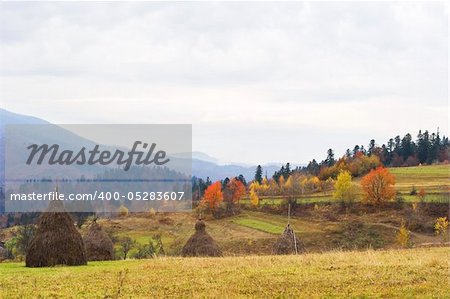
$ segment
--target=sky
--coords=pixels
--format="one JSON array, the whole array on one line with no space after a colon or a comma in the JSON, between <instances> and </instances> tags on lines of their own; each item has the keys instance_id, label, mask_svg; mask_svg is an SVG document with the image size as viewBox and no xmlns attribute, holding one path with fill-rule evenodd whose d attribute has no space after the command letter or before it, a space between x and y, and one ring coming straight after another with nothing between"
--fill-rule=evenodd
<instances>
[{"instance_id":1,"label":"sky","mask_svg":"<svg viewBox=\"0 0 450 299\"><path fill-rule=\"evenodd\" d=\"M324 160L327 148L333 148L338 156L356 144L367 145L373 137L379 146L392 137L410 132L415 137L420 129L434 131L439 127L441 134L448 134L448 6L441 2L309 2L269 3L204 2L64 3L2 3L0 7L0 103L2 108L18 113L36 116L57 124L193 124L193 150L206 153L224 163L231 162L258 164L277 162L306 163L312 159Z\"/></svg>"}]
</instances>

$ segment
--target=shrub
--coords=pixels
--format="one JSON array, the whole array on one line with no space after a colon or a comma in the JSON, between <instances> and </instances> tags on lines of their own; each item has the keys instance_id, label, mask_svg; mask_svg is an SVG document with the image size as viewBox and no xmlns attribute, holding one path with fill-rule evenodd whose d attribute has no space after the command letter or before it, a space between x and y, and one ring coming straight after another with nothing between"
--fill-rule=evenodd
<instances>
[{"instance_id":1,"label":"shrub","mask_svg":"<svg viewBox=\"0 0 450 299\"><path fill-rule=\"evenodd\" d=\"M398 193L397 191L396 198L395 197L396 201L397 208L401 209L403 207L405 200L399 191Z\"/></svg>"},{"instance_id":2,"label":"shrub","mask_svg":"<svg viewBox=\"0 0 450 299\"><path fill-rule=\"evenodd\" d=\"M151 238L150 238L148 243L146 244L138 244L137 247L137 251L133 256L133 258L140 259L153 258L157 256L157 255L164 254L164 251L160 235L155 235Z\"/></svg>"},{"instance_id":3,"label":"shrub","mask_svg":"<svg viewBox=\"0 0 450 299\"><path fill-rule=\"evenodd\" d=\"M441 235L442 237L442 242L443 244L446 240L449 233L448 228L449 230L449 223L446 217L440 217L436 219L436 221L434 227L436 235Z\"/></svg>"},{"instance_id":4,"label":"shrub","mask_svg":"<svg viewBox=\"0 0 450 299\"><path fill-rule=\"evenodd\" d=\"M136 244L135 240L134 240L129 237L124 237L120 239L120 252L124 260L127 258L128 254L130 251Z\"/></svg>"},{"instance_id":5,"label":"shrub","mask_svg":"<svg viewBox=\"0 0 450 299\"><path fill-rule=\"evenodd\" d=\"M423 203L426 195L426 193L424 189L425 188L421 188L417 194L417 196L418 196L421 203Z\"/></svg>"},{"instance_id":6,"label":"shrub","mask_svg":"<svg viewBox=\"0 0 450 299\"><path fill-rule=\"evenodd\" d=\"M410 233L406 227L405 224L405 222L402 218L401 226L398 232L397 231L396 240L397 244L404 248L410 247L411 244L410 239Z\"/></svg>"}]
</instances>

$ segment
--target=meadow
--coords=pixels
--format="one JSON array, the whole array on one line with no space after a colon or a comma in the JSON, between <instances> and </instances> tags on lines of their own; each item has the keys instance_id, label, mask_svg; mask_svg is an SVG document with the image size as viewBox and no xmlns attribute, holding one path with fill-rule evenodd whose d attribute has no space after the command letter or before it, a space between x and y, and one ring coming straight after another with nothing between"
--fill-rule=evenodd
<instances>
[{"instance_id":1,"label":"meadow","mask_svg":"<svg viewBox=\"0 0 450 299\"><path fill-rule=\"evenodd\" d=\"M274 243L283 231L288 221L286 211L278 207L283 198L263 199L260 208L254 209L243 202L243 209L234 216L218 219L206 216L207 230L223 250L224 258L179 258L182 247L193 232L196 217L196 213L145 213L107 219L99 219L98 223L116 240L129 236L139 244L146 244L155 235L160 235L166 256L140 260L132 259L103 262L89 262L88 266L43 268L25 268L22 262L0 262L0 298L144 298L153 297L176 298L234 298L238 297L263 298L382 298L405 297L448 298L450 281L450 247L442 247L442 239L434 233L433 226L437 214L448 213L448 206L443 203L433 203L433 196L438 196L440 191L448 185L448 165L391 169L397 179L397 187L406 201L400 205L394 202L382 207L369 207L359 202L355 203L352 209L341 209L338 202L332 199L330 193L312 194L308 200L299 200L300 205L293 212L289 222L307 249L307 253L299 256L271 256ZM410 231L410 249L400 249L395 240L402 220L406 220ZM426 189L426 204L417 210L413 204L419 200L417 196L408 194L413 186ZM15 227L0 231L0 238L7 239L14 234ZM115 244L117 258L120 258L120 241ZM127 256L132 257L135 252L135 247ZM85 224L81 229L82 234L87 228Z\"/></svg>"},{"instance_id":2,"label":"meadow","mask_svg":"<svg viewBox=\"0 0 450 299\"><path fill-rule=\"evenodd\" d=\"M448 298L450 248L430 248L424 249L352 252L333 252L295 256L256 256L213 258L190 258L168 257L145 260L133 260L106 262L90 262L88 266L26 269L22 263L9 263L0 265L0 298L131 298L276 298L384 298L405 297Z\"/></svg>"}]
</instances>

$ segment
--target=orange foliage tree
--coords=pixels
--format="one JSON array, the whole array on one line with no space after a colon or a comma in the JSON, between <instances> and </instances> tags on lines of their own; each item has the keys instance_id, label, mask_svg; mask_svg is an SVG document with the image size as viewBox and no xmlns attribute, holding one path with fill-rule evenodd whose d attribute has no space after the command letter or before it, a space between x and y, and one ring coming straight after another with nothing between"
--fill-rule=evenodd
<instances>
[{"instance_id":1,"label":"orange foliage tree","mask_svg":"<svg viewBox=\"0 0 450 299\"><path fill-rule=\"evenodd\" d=\"M246 191L246 189L243 183L239 180L235 178L232 178L227 185L227 187L230 191L231 200L234 202L239 202L241 198L245 195Z\"/></svg>"},{"instance_id":2,"label":"orange foliage tree","mask_svg":"<svg viewBox=\"0 0 450 299\"><path fill-rule=\"evenodd\" d=\"M215 215L218 208L221 203L222 203L223 199L222 186L221 182L217 181L209 186L205 191L202 202L203 201L204 201L212 211L213 215Z\"/></svg>"},{"instance_id":3,"label":"orange foliage tree","mask_svg":"<svg viewBox=\"0 0 450 299\"><path fill-rule=\"evenodd\" d=\"M239 180L236 178L232 178L227 184L224 191L224 199L226 203L226 209L228 214L234 214L234 208L236 203L239 204L241 198L245 195L246 191L245 185Z\"/></svg>"},{"instance_id":4,"label":"orange foliage tree","mask_svg":"<svg viewBox=\"0 0 450 299\"><path fill-rule=\"evenodd\" d=\"M394 198L396 194L394 189L395 181L395 177L389 172L387 168L379 167L369 172L369 173L361 179L361 185L367 202L374 204L380 204L386 201Z\"/></svg>"}]
</instances>

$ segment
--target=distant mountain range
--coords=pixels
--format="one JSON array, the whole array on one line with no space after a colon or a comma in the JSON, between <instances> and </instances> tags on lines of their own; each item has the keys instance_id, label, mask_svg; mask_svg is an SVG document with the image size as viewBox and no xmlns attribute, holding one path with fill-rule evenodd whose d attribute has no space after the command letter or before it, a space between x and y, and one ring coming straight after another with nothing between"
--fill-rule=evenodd
<instances>
[{"instance_id":1,"label":"distant mountain range","mask_svg":"<svg viewBox=\"0 0 450 299\"><path fill-rule=\"evenodd\" d=\"M180 154L178 158L182 158L187 156L192 156L192 175L198 177L205 179L208 177L212 180L220 180L228 177L230 178L242 174L247 180L251 180L254 176L257 165L251 166L247 166L235 164L221 165L218 160L202 152L196 152ZM4 176L5 158L4 154L5 150L5 126L8 124L50 124L48 121L31 116L14 113L0 108L0 180L4 181ZM63 135L65 140L71 145L85 143L94 143L88 140L56 125L52 130L55 137ZM274 164L266 165L262 165L263 169L263 174L267 173L270 177L275 171L280 169L281 163L278 165ZM14 142L19 142L25 138L33 138L33 136L18 136Z\"/></svg>"}]
</instances>

